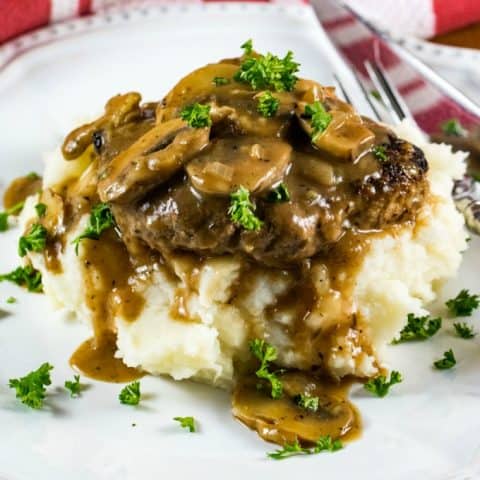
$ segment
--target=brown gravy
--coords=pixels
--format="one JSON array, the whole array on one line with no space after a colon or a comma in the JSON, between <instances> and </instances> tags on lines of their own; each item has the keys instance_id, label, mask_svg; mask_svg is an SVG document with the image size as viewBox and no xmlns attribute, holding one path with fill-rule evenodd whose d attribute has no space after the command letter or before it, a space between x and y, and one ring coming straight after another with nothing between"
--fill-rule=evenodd
<instances>
[{"instance_id":1,"label":"brown gravy","mask_svg":"<svg viewBox=\"0 0 480 480\"><path fill-rule=\"evenodd\" d=\"M269 397L268 391L258 388L258 382L250 376L237 384L232 396L232 407L234 416L266 440L282 445L298 440L302 445L307 446L314 444L320 437L328 435L333 439L341 438L343 442L358 438L361 433L361 423L360 416L356 408L348 401L348 393L352 380L345 380L340 383L335 383L331 380L318 378L302 372L289 372L281 376L284 390L282 398L275 400ZM312 411L300 407L295 400L298 394L307 394L311 397L319 397L318 410Z\"/></svg>"},{"instance_id":2,"label":"brown gravy","mask_svg":"<svg viewBox=\"0 0 480 480\"><path fill-rule=\"evenodd\" d=\"M5 209L9 209L22 202L29 196L38 193L42 187L42 178L35 174L31 174L14 179L10 184L4 193L3 202Z\"/></svg>"},{"instance_id":3,"label":"brown gravy","mask_svg":"<svg viewBox=\"0 0 480 480\"><path fill-rule=\"evenodd\" d=\"M108 382L119 383L128 382L142 377L144 373L137 369L126 366L121 359L115 357L115 353L117 349L116 342L116 336L113 334L107 334L100 339L96 338L92 338L85 341L79 346L70 359L71 366L81 374L96 380Z\"/></svg>"},{"instance_id":4,"label":"brown gravy","mask_svg":"<svg viewBox=\"0 0 480 480\"><path fill-rule=\"evenodd\" d=\"M144 375L136 369L127 367L121 360L114 357L116 350L116 338L113 320L116 313L120 313L128 320L132 320L138 317L144 306L144 297L137 293L129 283L129 279L133 276L134 270L124 244L118 237L116 231L112 230L104 233L99 241L89 240L84 240L80 246L84 269L84 278L87 293L86 302L93 315L94 338L86 341L79 347L70 360L71 365L86 375L99 380L118 382L128 381L134 378Z\"/></svg>"}]
</instances>

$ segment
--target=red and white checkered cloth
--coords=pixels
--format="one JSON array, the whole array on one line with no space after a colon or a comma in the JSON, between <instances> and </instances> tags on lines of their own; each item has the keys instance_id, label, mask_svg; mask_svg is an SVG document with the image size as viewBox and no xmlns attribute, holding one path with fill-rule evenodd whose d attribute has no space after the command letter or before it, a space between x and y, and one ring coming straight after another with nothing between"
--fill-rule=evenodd
<instances>
[{"instance_id":1,"label":"red and white checkered cloth","mask_svg":"<svg viewBox=\"0 0 480 480\"><path fill-rule=\"evenodd\" d=\"M480 20L480 0L343 0L363 16L398 35L406 34L427 37L466 25ZM23 33L42 26L78 16L93 14L120 7L168 3L199 3L223 0L0 0L0 70L2 66L2 57L8 61L13 55L1 56L2 50L10 45L7 41ZM459 108L457 104L443 97L417 74L404 66L387 51L380 51L380 58L383 65L394 79L417 123L428 133L438 131L439 123L448 118L458 117L466 126L479 121ZM373 59L375 49L375 40L370 33L354 22L351 15L332 10L332 14L326 27L330 35L336 38L337 44L348 61L362 72L364 56ZM308 0L242 0L251 2L282 3L286 4L297 3L308 4ZM327 15L329 9L325 3ZM2 46L2 42L8 43Z\"/></svg>"},{"instance_id":2,"label":"red and white checkered cloth","mask_svg":"<svg viewBox=\"0 0 480 480\"><path fill-rule=\"evenodd\" d=\"M367 18L398 33L413 34L422 37L429 37L437 33L442 33L480 20L480 0L346 0L349 4ZM0 0L0 44L24 32L55 22L82 15L90 14L114 7L132 4L145 3L145 0ZM172 3L212 1L217 0L157 0L157 3L166 2ZM300 2L307 3L308 0L246 0L250 1L271 1L287 3ZM155 0L149 2L155 4Z\"/></svg>"}]
</instances>

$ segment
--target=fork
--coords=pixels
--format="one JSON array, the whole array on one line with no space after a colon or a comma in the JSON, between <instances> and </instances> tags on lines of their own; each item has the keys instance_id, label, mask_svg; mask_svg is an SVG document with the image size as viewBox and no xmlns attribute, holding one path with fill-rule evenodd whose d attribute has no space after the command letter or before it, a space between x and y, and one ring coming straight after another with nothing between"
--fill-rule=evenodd
<instances>
[{"instance_id":1,"label":"fork","mask_svg":"<svg viewBox=\"0 0 480 480\"><path fill-rule=\"evenodd\" d=\"M398 125L406 119L418 127L404 100L387 73L380 63L375 61L365 61L364 65L370 81L374 86L378 95L378 99L368 89L364 82L356 72L352 70L355 81L369 107L369 113L378 121ZM457 209L464 215L466 224L473 234L480 235L480 182L475 181L472 177L465 175L463 179L455 181L452 194ZM357 102L354 95L349 95L347 87L338 75L334 74L335 84L343 99L355 107L357 111L362 111L362 105Z\"/></svg>"}]
</instances>

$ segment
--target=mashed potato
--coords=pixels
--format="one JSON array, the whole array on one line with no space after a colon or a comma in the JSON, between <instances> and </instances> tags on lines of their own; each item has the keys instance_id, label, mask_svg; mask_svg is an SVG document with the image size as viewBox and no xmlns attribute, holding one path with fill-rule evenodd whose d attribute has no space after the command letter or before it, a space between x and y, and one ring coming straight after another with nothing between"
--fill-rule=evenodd
<instances>
[{"instance_id":1,"label":"mashed potato","mask_svg":"<svg viewBox=\"0 0 480 480\"><path fill-rule=\"evenodd\" d=\"M119 315L115 317L118 339L117 355L129 366L138 367L152 374L167 374L178 380L189 378L227 388L232 384L235 363L245 358L248 352L248 338L263 337L278 348L280 365L298 367L306 365L302 350L294 345L288 333L295 312L281 309L267 319L267 310L290 288L291 279L268 271L258 271L249 278L249 286L233 305L230 300L241 269L240 261L227 257L206 260L198 273L197 287L189 295L187 308L192 321L184 322L172 317L170 307L179 288L187 288L188 267L180 258L173 261L176 278L160 267L147 281L139 282L134 287L146 300L143 312L134 323ZM398 136L414 143L424 151L430 167L428 175L432 197L413 227L409 226L374 239L354 278L345 278L353 288L351 307L357 315L356 325L340 332L331 345L325 362L331 375L340 377L351 374L361 377L376 375L381 364L382 349L402 328L408 313L427 314L426 305L434 299L438 288L445 280L455 275L461 261L461 253L466 247L462 215L457 212L450 195L453 179L460 178L464 171L464 154L452 152L449 146L428 143L419 131L405 122L397 130ZM55 274L47 270L42 254L29 254L33 265L42 272L45 292L56 306L76 313L80 321L91 324L92 315L85 303L85 284L82 280L82 255L76 256L72 243L68 242L60 258L63 268L63 273ZM58 151L46 157L45 188L80 176L88 163L85 158L66 163ZM21 216L24 226L34 217L36 198L30 197ZM320 302L307 320L313 332L317 321L321 323L325 305ZM326 290L320 264L315 288L319 294ZM82 231L87 221L86 215L70 236L71 240ZM325 302L342 302L341 294L335 298L325 297Z\"/></svg>"}]
</instances>

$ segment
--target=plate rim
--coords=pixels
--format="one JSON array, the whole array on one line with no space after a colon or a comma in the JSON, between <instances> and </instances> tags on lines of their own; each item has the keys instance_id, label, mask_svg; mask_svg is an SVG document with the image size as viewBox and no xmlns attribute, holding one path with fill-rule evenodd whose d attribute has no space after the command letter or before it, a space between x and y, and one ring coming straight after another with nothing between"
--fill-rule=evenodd
<instances>
[{"instance_id":1,"label":"plate rim","mask_svg":"<svg viewBox=\"0 0 480 480\"><path fill-rule=\"evenodd\" d=\"M154 5L138 7L126 6L117 10L95 15L99 21L88 22L89 17L79 18L67 21L60 24L49 26L15 39L12 43L16 43L20 40L32 38L32 43L19 43L20 51L10 60L6 66L33 49L81 34L98 30L104 27L126 24L137 19L132 16L125 17L123 13L138 9L140 15L145 15L140 11L148 9L150 15L154 11L164 14L170 12L188 12L195 9L214 11L234 11L234 7L254 11L283 11L290 10L307 11L303 5L295 5L289 6L274 4L265 4L233 2L227 4L221 1L221 3L177 5ZM447 474L446 480L473 478L474 471L464 471ZM0 76L2 72L2 49L10 44L0 46ZM75 24L75 28L70 28L71 24ZM86 28L77 28L77 24ZM107 20L109 16L114 20ZM42 37L43 31L46 38ZM467 476L472 473L472 477Z\"/></svg>"},{"instance_id":2,"label":"plate rim","mask_svg":"<svg viewBox=\"0 0 480 480\"><path fill-rule=\"evenodd\" d=\"M394 37L398 43L409 50L425 62L452 67L452 63L459 66L463 69L468 70L479 71L478 63L475 67L475 62L480 62L480 51L472 48L452 46L430 42L430 41L411 36Z\"/></svg>"},{"instance_id":3,"label":"plate rim","mask_svg":"<svg viewBox=\"0 0 480 480\"><path fill-rule=\"evenodd\" d=\"M78 17L41 27L35 30L28 32L8 41L0 46L0 74L19 58L32 50L72 37L107 27L122 25L137 21L143 18L153 18L171 14L188 13L194 10L230 14L234 11L251 11L258 13L276 12L281 13L287 12L303 16L312 9L308 3L298 2L287 4L281 3L255 2L235 0L231 1L205 2L199 3L180 3L130 4L110 7L102 11L90 15Z\"/></svg>"}]
</instances>

